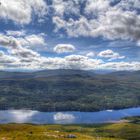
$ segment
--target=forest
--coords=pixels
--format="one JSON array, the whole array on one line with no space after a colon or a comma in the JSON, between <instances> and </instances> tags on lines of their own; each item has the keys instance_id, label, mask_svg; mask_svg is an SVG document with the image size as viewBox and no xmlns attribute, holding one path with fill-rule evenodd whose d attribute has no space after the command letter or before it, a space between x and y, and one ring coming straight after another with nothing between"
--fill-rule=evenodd
<instances>
[{"instance_id":1,"label":"forest","mask_svg":"<svg viewBox=\"0 0 140 140\"><path fill-rule=\"evenodd\" d=\"M119 109L123 108L136 107L140 105L140 72L138 71L130 72L126 71L114 72L102 74L98 74L94 72L90 71L72 70L45 70L47 71L29 72L8 72L0 71L0 110L13 109L29 109L43 111L96 111L110 109Z\"/></svg>"}]
</instances>

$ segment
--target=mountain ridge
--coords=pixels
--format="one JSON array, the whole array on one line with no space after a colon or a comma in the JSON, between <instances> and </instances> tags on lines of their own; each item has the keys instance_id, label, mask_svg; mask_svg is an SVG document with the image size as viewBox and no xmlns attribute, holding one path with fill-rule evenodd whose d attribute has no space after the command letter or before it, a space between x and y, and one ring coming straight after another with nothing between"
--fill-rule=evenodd
<instances>
[{"instance_id":1,"label":"mountain ridge","mask_svg":"<svg viewBox=\"0 0 140 140\"><path fill-rule=\"evenodd\" d=\"M140 72L140 71L117 71L105 73L102 73L89 70L89 71L84 70L80 70L64 69L56 69L52 70L43 70L31 72L32 71L25 72L15 71L17 72L11 71L0 71L0 78L23 78L25 75L25 78L35 78L37 75L37 77L41 76L39 77L54 76L69 75L73 75L75 74L89 76L101 75L104 76L102 75L119 76L124 76L138 74L139 76Z\"/></svg>"}]
</instances>

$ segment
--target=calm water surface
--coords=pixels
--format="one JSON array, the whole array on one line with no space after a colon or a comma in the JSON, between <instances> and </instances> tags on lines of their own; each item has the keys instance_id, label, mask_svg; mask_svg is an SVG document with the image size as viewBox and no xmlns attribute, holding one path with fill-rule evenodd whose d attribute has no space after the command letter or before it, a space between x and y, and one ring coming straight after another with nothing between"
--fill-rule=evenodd
<instances>
[{"instance_id":1,"label":"calm water surface","mask_svg":"<svg viewBox=\"0 0 140 140\"><path fill-rule=\"evenodd\" d=\"M0 124L11 123L24 123L43 124L72 124L97 123L115 122L120 120L121 118L129 116L140 116L140 107L138 108L134 108L118 110L110 110L95 112L43 112L28 110L12 110L0 111Z\"/></svg>"}]
</instances>

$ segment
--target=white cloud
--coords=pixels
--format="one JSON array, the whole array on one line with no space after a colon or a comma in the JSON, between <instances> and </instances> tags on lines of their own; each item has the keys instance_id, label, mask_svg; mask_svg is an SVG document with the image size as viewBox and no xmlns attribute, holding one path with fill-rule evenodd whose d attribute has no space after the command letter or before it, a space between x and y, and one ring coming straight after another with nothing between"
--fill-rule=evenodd
<instances>
[{"instance_id":1,"label":"white cloud","mask_svg":"<svg viewBox=\"0 0 140 140\"><path fill-rule=\"evenodd\" d=\"M136 10L140 9L140 1L138 0L121 0L119 4L118 3L118 7L125 8L123 9L129 10L133 10L131 9Z\"/></svg>"},{"instance_id":2,"label":"white cloud","mask_svg":"<svg viewBox=\"0 0 140 140\"><path fill-rule=\"evenodd\" d=\"M17 39L11 36L7 36L2 34L0 34L0 44L3 46L7 46L5 47L10 46L11 47L12 46L17 47L19 44L20 43L16 40Z\"/></svg>"},{"instance_id":3,"label":"white cloud","mask_svg":"<svg viewBox=\"0 0 140 140\"><path fill-rule=\"evenodd\" d=\"M53 16L53 21L55 25L56 23L56 28L55 30L56 32L60 30L61 29L65 29L66 32L69 36L74 37L85 36L83 37L92 36L97 36L99 35L97 28L99 25L96 20L88 20L86 17L82 16L77 20L75 20L71 18L67 21L66 21L63 19L57 16L55 16L54 18ZM98 32L98 35L97 34Z\"/></svg>"},{"instance_id":4,"label":"white cloud","mask_svg":"<svg viewBox=\"0 0 140 140\"><path fill-rule=\"evenodd\" d=\"M63 58L59 57L53 57L55 58L48 57L36 56L36 54L31 54L34 52L27 52L29 51L28 49L26 53L25 49L22 53L20 52L16 52L16 55L11 53L12 54L7 55L2 52L0 54L1 61L0 62L0 68L3 69L14 69L18 68L31 70L31 69L35 70L48 69L73 69L92 70L105 69L124 70L139 70L140 68L140 62L136 61L128 62L122 62L124 61L118 62L108 62L106 63L99 59L90 59L87 57L79 55L70 55Z\"/></svg>"},{"instance_id":5,"label":"white cloud","mask_svg":"<svg viewBox=\"0 0 140 140\"><path fill-rule=\"evenodd\" d=\"M123 59L126 57L124 56L120 56L120 54L111 50L106 50L101 52L97 55L100 57L109 59L109 61L111 61L117 59Z\"/></svg>"},{"instance_id":6,"label":"white cloud","mask_svg":"<svg viewBox=\"0 0 140 140\"><path fill-rule=\"evenodd\" d=\"M88 57L94 57L95 56L95 52L89 52L85 55Z\"/></svg>"},{"instance_id":7,"label":"white cloud","mask_svg":"<svg viewBox=\"0 0 140 140\"><path fill-rule=\"evenodd\" d=\"M6 54L2 51L0 51L0 65L2 66L3 64L3 66L7 64L12 63L18 61L18 59L12 56Z\"/></svg>"},{"instance_id":8,"label":"white cloud","mask_svg":"<svg viewBox=\"0 0 140 140\"><path fill-rule=\"evenodd\" d=\"M11 20L17 23L23 24L27 24L31 22L32 18L32 16L33 12L35 12L33 13L39 17L39 18L43 17L46 13L47 8L46 4L44 0L1 0L0 11L0 18L7 20Z\"/></svg>"},{"instance_id":9,"label":"white cloud","mask_svg":"<svg viewBox=\"0 0 140 140\"><path fill-rule=\"evenodd\" d=\"M29 24L32 20L33 15L37 16L38 20L41 21L46 17L48 7L52 10L51 15L53 22L55 25L55 32L59 32L62 28L66 32L68 36L73 37L77 37L81 36L86 37L99 37L101 36L106 39L114 40L118 39L134 41L139 45L140 39L140 16L138 11L140 8L140 0L124 0L118 1L116 5L111 3L116 0L56 0L52 0L52 5L47 5L45 0L1 0L0 11L0 19L11 20L16 23L25 24ZM126 56L123 56L118 53L111 50L106 50L99 53L98 56L102 58L106 58L110 61L117 59L121 62L105 62L100 59L93 59L96 53L87 51L83 54L79 52L76 54L72 53L76 50L74 46L70 44L59 44L54 47L54 51L57 53L67 53L71 52L72 56L70 55L63 57L44 57L39 54L38 48L43 48L47 45L45 40L45 36L41 34L29 34L24 30L19 31L15 31L9 30L4 34L0 34L0 46L5 48L4 51L0 51L0 69L5 68L13 68L36 69L55 69L59 68L70 69L82 69L86 70L95 69L106 69L129 70L140 70L140 62L136 61L128 62L121 61Z\"/></svg>"},{"instance_id":10,"label":"white cloud","mask_svg":"<svg viewBox=\"0 0 140 140\"><path fill-rule=\"evenodd\" d=\"M85 13L89 15L97 16L104 13L105 12L110 8L110 1L106 0L87 0L85 9Z\"/></svg>"},{"instance_id":11,"label":"white cloud","mask_svg":"<svg viewBox=\"0 0 140 140\"><path fill-rule=\"evenodd\" d=\"M65 59L67 66L66 64L67 68L72 69L82 69L86 70L91 69L97 69L99 64L103 63L102 62L102 60L98 59L100 60L96 59L89 59L88 57L80 55L68 55L70 56L66 56Z\"/></svg>"},{"instance_id":12,"label":"white cloud","mask_svg":"<svg viewBox=\"0 0 140 140\"><path fill-rule=\"evenodd\" d=\"M140 0L123 0L119 1L112 5L110 4L115 0L66 0L68 1L62 0L52 0L52 5L47 5L47 2L44 0L7 0L1 0L0 13L0 18L2 19L11 20L17 23L26 24L30 23L32 20L32 16L34 15L38 16L38 20L41 21L48 16L45 15L49 13L46 11L51 9L51 14L53 22L56 26L55 27L55 32L57 32L61 29L64 29L69 36L76 37L82 36L87 37L96 37L101 36L105 38L114 40L116 39L129 40L140 41L140 19L139 10ZM20 36L20 33L13 33L9 31L8 35L14 35ZM84 5L85 2L85 7Z\"/></svg>"},{"instance_id":13,"label":"white cloud","mask_svg":"<svg viewBox=\"0 0 140 140\"><path fill-rule=\"evenodd\" d=\"M67 60L73 62L79 61L83 61L88 59L89 58L81 55L70 55L65 57L66 59Z\"/></svg>"},{"instance_id":14,"label":"white cloud","mask_svg":"<svg viewBox=\"0 0 140 140\"><path fill-rule=\"evenodd\" d=\"M5 46L7 42L8 47L9 46L28 46L33 47L33 46L35 47L46 46L46 42L44 38L44 35L40 34L36 34L35 36L35 34L27 35L26 36L25 31L7 31L7 35L1 34L0 35L0 43Z\"/></svg>"},{"instance_id":15,"label":"white cloud","mask_svg":"<svg viewBox=\"0 0 140 140\"><path fill-rule=\"evenodd\" d=\"M123 62L110 62L102 64L100 66L101 69L109 69L121 71L124 70L140 70L140 62L136 61L129 62L125 62L121 61Z\"/></svg>"},{"instance_id":16,"label":"white cloud","mask_svg":"<svg viewBox=\"0 0 140 140\"><path fill-rule=\"evenodd\" d=\"M73 45L69 44L57 44L54 48L54 52L59 53L66 53L75 51L75 47Z\"/></svg>"},{"instance_id":17,"label":"white cloud","mask_svg":"<svg viewBox=\"0 0 140 140\"><path fill-rule=\"evenodd\" d=\"M139 70L140 68L140 62L136 61L128 62L122 62L124 61L118 62L105 62L100 59L94 59L88 56L74 54L63 57L44 57L40 55L37 51L33 50L30 48L28 48L22 44L18 37L9 36L2 34L0 34L0 46L5 48L8 51L0 51L0 69L17 69L15 68L22 69L27 69L31 70L32 69L36 70L41 69L79 69L88 70L107 69L126 70ZM103 52L100 52L99 56L107 58L111 60L116 59L121 59L124 57L117 53L112 51L113 50L107 50ZM22 38L24 41L26 36Z\"/></svg>"},{"instance_id":18,"label":"white cloud","mask_svg":"<svg viewBox=\"0 0 140 140\"><path fill-rule=\"evenodd\" d=\"M31 62L33 58L34 59L35 59L41 55L36 52L30 49L26 48L21 45L21 42L17 41L19 40L11 36L7 36L2 34L0 34L0 45L1 45L7 49L9 54L15 57L17 57L21 59L29 59Z\"/></svg>"},{"instance_id":19,"label":"white cloud","mask_svg":"<svg viewBox=\"0 0 140 140\"><path fill-rule=\"evenodd\" d=\"M16 31L11 30L7 30L9 31L6 31L6 34L9 36L17 36L15 37L25 36L26 35L26 31L23 30L19 31L14 30Z\"/></svg>"},{"instance_id":20,"label":"white cloud","mask_svg":"<svg viewBox=\"0 0 140 140\"><path fill-rule=\"evenodd\" d=\"M53 20L53 22L56 26L55 30L56 32L60 30L60 29L64 29L68 35L68 36L77 37L81 36L88 37L96 37L101 36L108 39L115 40L115 39L130 40L139 41L140 39L140 16L135 8L137 7L137 9L140 2L137 0L129 0L121 1L117 4L113 6L111 4L112 1L108 0L87 0L86 3L85 9L83 9L84 14L82 13L76 12L79 14L77 19L70 16L67 18L63 17L59 15L54 15ZM80 10L82 4L78 6L75 8ZM68 12L67 9L63 9L63 13Z\"/></svg>"},{"instance_id":21,"label":"white cloud","mask_svg":"<svg viewBox=\"0 0 140 140\"><path fill-rule=\"evenodd\" d=\"M100 18L100 23L102 27L101 34L105 37L109 39L128 39L138 41L140 38L140 20L140 16L135 13L136 12L125 11L114 9L109 11L108 11L104 17Z\"/></svg>"},{"instance_id":22,"label":"white cloud","mask_svg":"<svg viewBox=\"0 0 140 140\"><path fill-rule=\"evenodd\" d=\"M29 43L26 43L30 46L35 46L39 45L43 46L47 44L46 43L44 39L41 35L33 35L35 34L27 36L26 35L25 40Z\"/></svg>"},{"instance_id":23,"label":"white cloud","mask_svg":"<svg viewBox=\"0 0 140 140\"><path fill-rule=\"evenodd\" d=\"M62 0L52 0L52 7L54 11L54 15L57 15L63 17L65 13L66 16L67 15L74 14L74 15L78 15L80 12L80 8L79 10L80 5L80 1L83 1L81 0L70 0L66 1Z\"/></svg>"}]
</instances>

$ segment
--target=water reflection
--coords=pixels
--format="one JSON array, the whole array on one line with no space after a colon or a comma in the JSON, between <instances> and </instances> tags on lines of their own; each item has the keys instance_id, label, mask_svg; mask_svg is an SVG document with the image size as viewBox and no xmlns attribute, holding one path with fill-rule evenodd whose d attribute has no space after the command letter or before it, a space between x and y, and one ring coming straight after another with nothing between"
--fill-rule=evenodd
<instances>
[{"instance_id":1,"label":"water reflection","mask_svg":"<svg viewBox=\"0 0 140 140\"><path fill-rule=\"evenodd\" d=\"M71 124L90 123L99 123L114 122L119 121L121 118L129 116L140 116L140 107L138 108L134 108L118 110L110 110L95 112L43 112L28 110L12 110L0 111L0 122L1 124L8 123L24 123L43 124Z\"/></svg>"},{"instance_id":2,"label":"water reflection","mask_svg":"<svg viewBox=\"0 0 140 140\"><path fill-rule=\"evenodd\" d=\"M31 119L32 121L32 117L39 113L38 111L24 110L9 110L5 111L0 111L0 121L6 122L10 123L8 122L12 122L15 123L13 122L18 123L25 123L30 121Z\"/></svg>"},{"instance_id":3,"label":"water reflection","mask_svg":"<svg viewBox=\"0 0 140 140\"><path fill-rule=\"evenodd\" d=\"M55 114L54 115L53 117L55 122L58 123L71 123L75 120L75 116L74 115L69 113L64 113L60 112Z\"/></svg>"}]
</instances>

